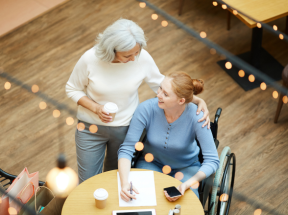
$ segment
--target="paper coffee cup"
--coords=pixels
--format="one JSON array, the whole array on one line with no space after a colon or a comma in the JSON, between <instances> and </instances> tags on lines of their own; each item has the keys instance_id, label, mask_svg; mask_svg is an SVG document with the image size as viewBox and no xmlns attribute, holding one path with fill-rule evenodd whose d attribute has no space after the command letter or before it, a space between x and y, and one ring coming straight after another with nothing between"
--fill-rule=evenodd
<instances>
[{"instance_id":1,"label":"paper coffee cup","mask_svg":"<svg viewBox=\"0 0 288 215\"><path fill-rule=\"evenodd\" d=\"M95 202L97 208L101 209L105 208L107 199L108 197L108 193L105 189L101 188L100 188L96 190L95 190L94 194Z\"/></svg>"},{"instance_id":2,"label":"paper coffee cup","mask_svg":"<svg viewBox=\"0 0 288 215\"><path fill-rule=\"evenodd\" d=\"M118 107L115 103L109 102L104 105L104 110L109 113L110 116L112 116L112 123L114 120L115 116L118 111Z\"/></svg>"}]
</instances>

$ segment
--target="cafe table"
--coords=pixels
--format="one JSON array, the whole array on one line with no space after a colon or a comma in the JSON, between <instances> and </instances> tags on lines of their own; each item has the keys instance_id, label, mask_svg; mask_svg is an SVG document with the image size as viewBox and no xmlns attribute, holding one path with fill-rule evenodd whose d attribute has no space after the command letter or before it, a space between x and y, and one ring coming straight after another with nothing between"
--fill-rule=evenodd
<instances>
[{"instance_id":1,"label":"cafe table","mask_svg":"<svg viewBox=\"0 0 288 215\"><path fill-rule=\"evenodd\" d=\"M252 29L251 48L249 52L243 53L237 56L243 60L255 67L275 80L281 80L281 75L283 67L278 61L265 50L262 46L263 27L258 28L256 22L250 19L239 13L235 16L247 26ZM256 20L264 23L268 23L274 20L284 17L288 17L288 0L231 0L223 0L226 4L246 14ZM218 62L218 64L245 90L249 90L260 86L261 81L256 79L253 83L249 82L247 76L250 75L246 73L244 78L238 77L238 72L241 68L234 67L234 68L228 70L224 67L227 60L223 60ZM288 18L286 18L286 26L288 23ZM279 36L275 35L279 40ZM229 9L231 12L233 11Z\"/></svg>"},{"instance_id":2,"label":"cafe table","mask_svg":"<svg viewBox=\"0 0 288 215\"><path fill-rule=\"evenodd\" d=\"M118 187L117 178L117 170L113 170L111 171L105 172L92 177L89 179L83 182L74 189L67 198L63 206L62 211L62 215L95 215L99 214L104 215L111 215L113 210L123 210L146 209L155 209L157 215L167 215L170 209L174 208L176 204L181 204L181 214L184 215L188 214L199 215L204 215L204 211L202 206L199 200L195 194L189 189L186 191L184 196L180 197L177 201L173 202L169 202L165 197L163 192L163 188L171 186L178 186L181 182L173 177L154 171L154 175L156 196L157 206L133 207L119 207ZM107 190L109 195L107 201L106 207L104 209L100 209L96 208L94 199L93 195L94 191L99 188L103 188ZM131 169L131 171L148 171L141 169Z\"/></svg>"}]
</instances>

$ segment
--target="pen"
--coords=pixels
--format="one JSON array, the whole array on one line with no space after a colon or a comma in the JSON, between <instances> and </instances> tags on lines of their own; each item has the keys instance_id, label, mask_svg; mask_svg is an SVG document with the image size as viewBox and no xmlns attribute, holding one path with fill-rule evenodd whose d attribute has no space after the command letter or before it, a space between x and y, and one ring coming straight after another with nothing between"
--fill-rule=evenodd
<instances>
[{"instance_id":1,"label":"pen","mask_svg":"<svg viewBox=\"0 0 288 215\"><path fill-rule=\"evenodd\" d=\"M132 194L132 182L130 182L130 194ZM130 201L132 201L132 198L130 198Z\"/></svg>"}]
</instances>

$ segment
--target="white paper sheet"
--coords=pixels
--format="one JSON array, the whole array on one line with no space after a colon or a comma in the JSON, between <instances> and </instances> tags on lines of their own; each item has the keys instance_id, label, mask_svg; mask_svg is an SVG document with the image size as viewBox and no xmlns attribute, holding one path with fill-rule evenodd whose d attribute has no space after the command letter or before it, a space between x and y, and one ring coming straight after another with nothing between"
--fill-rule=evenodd
<instances>
[{"instance_id":1,"label":"white paper sheet","mask_svg":"<svg viewBox=\"0 0 288 215\"><path fill-rule=\"evenodd\" d=\"M117 172L118 185L118 189L119 207L123 207L144 206L155 206L157 205L155 188L154 175L153 171L130 171L128 181L131 182L132 180L133 186L139 191L139 195L133 192L136 196L136 200L132 199L134 200L127 202L121 199L120 195L121 189L121 185L120 181L119 172Z\"/></svg>"}]
</instances>

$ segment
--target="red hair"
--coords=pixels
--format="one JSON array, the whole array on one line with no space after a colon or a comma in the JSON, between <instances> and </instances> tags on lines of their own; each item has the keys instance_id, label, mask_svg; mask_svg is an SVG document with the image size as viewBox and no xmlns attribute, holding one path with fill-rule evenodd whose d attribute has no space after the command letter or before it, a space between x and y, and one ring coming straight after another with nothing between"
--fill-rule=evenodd
<instances>
[{"instance_id":1,"label":"red hair","mask_svg":"<svg viewBox=\"0 0 288 215\"><path fill-rule=\"evenodd\" d=\"M191 79L191 78L187 73L183 72L173 72L175 73L170 73L170 74L166 76L172 79L171 82L172 88L175 94L180 98L185 98L185 103L188 103L192 101L194 95L200 94L204 89L204 84L203 80L199 79Z\"/></svg>"}]
</instances>

